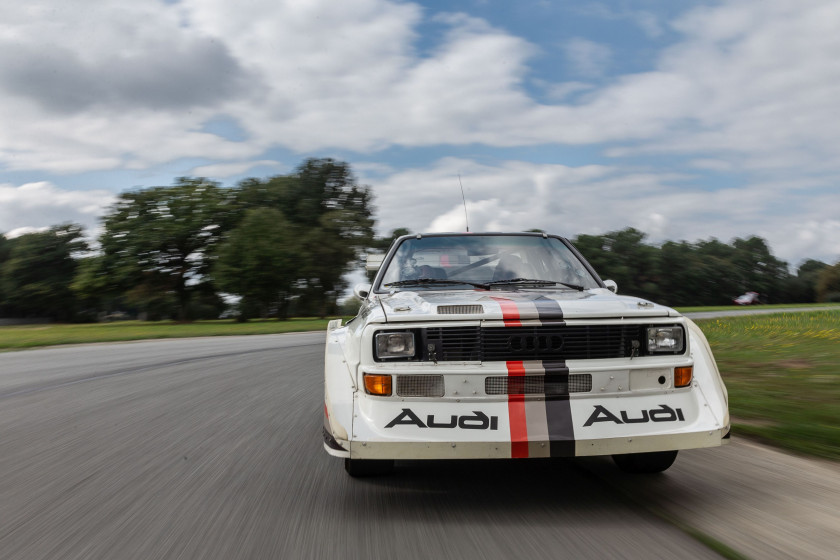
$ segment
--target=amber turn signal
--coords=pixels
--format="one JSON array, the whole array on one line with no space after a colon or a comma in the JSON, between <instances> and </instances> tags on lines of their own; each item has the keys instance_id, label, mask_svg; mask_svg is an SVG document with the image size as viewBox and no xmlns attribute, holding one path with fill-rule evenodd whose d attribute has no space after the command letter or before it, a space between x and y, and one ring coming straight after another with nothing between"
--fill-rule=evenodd
<instances>
[{"instance_id":1,"label":"amber turn signal","mask_svg":"<svg viewBox=\"0 0 840 560\"><path fill-rule=\"evenodd\" d=\"M389 375L364 374L364 381L366 392L369 394L383 396L390 396L392 391L392 377Z\"/></svg>"},{"instance_id":2,"label":"amber turn signal","mask_svg":"<svg viewBox=\"0 0 840 560\"><path fill-rule=\"evenodd\" d=\"M674 371L674 386L678 388L681 387L686 387L690 385L692 380L693 370L692 365L687 367L676 367Z\"/></svg>"}]
</instances>

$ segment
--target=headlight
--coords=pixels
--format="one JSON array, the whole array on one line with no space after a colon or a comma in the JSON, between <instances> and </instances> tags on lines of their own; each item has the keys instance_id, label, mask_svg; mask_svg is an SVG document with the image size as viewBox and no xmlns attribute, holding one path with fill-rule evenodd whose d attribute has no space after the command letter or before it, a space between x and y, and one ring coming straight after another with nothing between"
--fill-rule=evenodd
<instances>
[{"instance_id":1,"label":"headlight","mask_svg":"<svg viewBox=\"0 0 840 560\"><path fill-rule=\"evenodd\" d=\"M648 353L679 353L683 351L684 347L684 332L681 326L670 326L666 327L647 327L647 347Z\"/></svg>"},{"instance_id":2,"label":"headlight","mask_svg":"<svg viewBox=\"0 0 840 560\"><path fill-rule=\"evenodd\" d=\"M414 334L410 332L387 332L385 333L377 333L375 337L376 347L376 356L379 358L412 357L415 355L415 349Z\"/></svg>"}]
</instances>

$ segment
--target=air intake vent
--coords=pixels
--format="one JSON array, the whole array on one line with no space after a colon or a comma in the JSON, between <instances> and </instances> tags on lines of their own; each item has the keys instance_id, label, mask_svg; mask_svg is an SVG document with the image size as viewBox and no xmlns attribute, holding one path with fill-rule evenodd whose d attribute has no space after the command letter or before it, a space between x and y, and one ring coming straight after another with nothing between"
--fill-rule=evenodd
<instances>
[{"instance_id":1,"label":"air intake vent","mask_svg":"<svg viewBox=\"0 0 840 560\"><path fill-rule=\"evenodd\" d=\"M483 314L483 307L480 305L443 305L437 307L438 314Z\"/></svg>"},{"instance_id":2,"label":"air intake vent","mask_svg":"<svg viewBox=\"0 0 840 560\"><path fill-rule=\"evenodd\" d=\"M585 326L552 325L517 327L430 327L425 329L426 337L423 348L434 344L436 356L426 356L422 359L444 361L478 361L491 362L521 360L550 360L603 359L629 357L633 355L633 342L641 339L641 327L637 325L619 325L610 324Z\"/></svg>"},{"instance_id":3,"label":"air intake vent","mask_svg":"<svg viewBox=\"0 0 840 560\"><path fill-rule=\"evenodd\" d=\"M402 397L440 397L444 396L444 380L442 375L397 375L396 394Z\"/></svg>"},{"instance_id":4,"label":"air intake vent","mask_svg":"<svg viewBox=\"0 0 840 560\"><path fill-rule=\"evenodd\" d=\"M590 374L572 374L567 376L556 376L530 375L510 377L504 376L485 377L485 393L489 395L507 395L511 394L520 395L562 395L574 393L590 392L592 387L592 378Z\"/></svg>"}]
</instances>

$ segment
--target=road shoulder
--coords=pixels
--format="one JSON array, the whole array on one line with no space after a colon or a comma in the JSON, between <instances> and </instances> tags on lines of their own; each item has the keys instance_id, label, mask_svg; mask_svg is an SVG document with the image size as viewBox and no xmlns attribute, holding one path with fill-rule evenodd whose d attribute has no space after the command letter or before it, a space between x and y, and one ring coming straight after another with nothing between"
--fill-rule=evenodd
<instances>
[{"instance_id":1,"label":"road shoulder","mask_svg":"<svg viewBox=\"0 0 840 560\"><path fill-rule=\"evenodd\" d=\"M770 447L734 436L731 444L720 448L682 451L673 467L661 475L646 476L622 474L607 460L589 460L583 466L638 503L723 544L746 557L768 559L776 558L821 559L835 557L840 539L840 464L823 460L790 455Z\"/></svg>"}]
</instances>

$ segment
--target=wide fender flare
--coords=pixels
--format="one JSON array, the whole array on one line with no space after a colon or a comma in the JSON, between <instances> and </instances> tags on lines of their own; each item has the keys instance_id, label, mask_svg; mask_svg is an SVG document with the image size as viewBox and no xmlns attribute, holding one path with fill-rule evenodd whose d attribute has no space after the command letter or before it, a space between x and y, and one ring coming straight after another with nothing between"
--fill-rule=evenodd
<instances>
[{"instance_id":1,"label":"wide fender flare","mask_svg":"<svg viewBox=\"0 0 840 560\"><path fill-rule=\"evenodd\" d=\"M355 385L353 372L346 358L344 350L347 336L347 327L328 329L325 350L325 364L324 401L325 427L334 438L339 441L349 441L349 430L352 426L353 412L353 397L357 389Z\"/></svg>"},{"instance_id":2,"label":"wide fender flare","mask_svg":"<svg viewBox=\"0 0 840 560\"><path fill-rule=\"evenodd\" d=\"M707 339L698 325L690 319L686 318L686 324L688 329L691 354L694 361L694 373L697 384L716 416L721 419L724 425L729 425L728 392Z\"/></svg>"}]
</instances>

